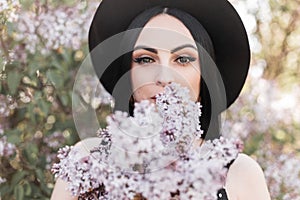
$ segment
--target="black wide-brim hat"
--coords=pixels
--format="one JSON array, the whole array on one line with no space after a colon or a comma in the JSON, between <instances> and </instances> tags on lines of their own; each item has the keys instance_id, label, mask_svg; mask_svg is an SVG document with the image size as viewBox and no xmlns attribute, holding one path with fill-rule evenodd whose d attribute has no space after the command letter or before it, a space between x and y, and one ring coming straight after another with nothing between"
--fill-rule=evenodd
<instances>
[{"instance_id":1,"label":"black wide-brim hat","mask_svg":"<svg viewBox=\"0 0 300 200\"><path fill-rule=\"evenodd\" d=\"M126 31L132 20L139 14L145 10L157 6L177 8L188 13L198 20L206 30L212 41L216 57L216 65L220 72L225 87L227 108L236 100L243 86L247 76L250 60L250 51L248 39L246 31L240 17L237 12L227 0L102 0L97 10L92 22L89 33L89 48L91 52L98 45L107 39L116 34Z\"/></svg>"}]
</instances>

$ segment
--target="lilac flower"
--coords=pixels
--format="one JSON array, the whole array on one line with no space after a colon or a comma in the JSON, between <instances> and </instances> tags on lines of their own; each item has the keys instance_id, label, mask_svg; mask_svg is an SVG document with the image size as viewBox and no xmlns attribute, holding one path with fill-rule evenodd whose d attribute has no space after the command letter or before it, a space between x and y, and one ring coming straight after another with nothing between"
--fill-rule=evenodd
<instances>
[{"instance_id":1,"label":"lilac flower","mask_svg":"<svg viewBox=\"0 0 300 200\"><path fill-rule=\"evenodd\" d=\"M300 93L298 92L300 89L299 85L295 85L290 91L283 91L275 81L267 80L262 77L256 77L252 71L257 70L258 66L255 66L250 69L249 78L245 88L252 92L242 93L235 103L224 113L226 119L222 127L222 135L229 137L237 137L244 140L255 134L270 132L270 130L277 130L288 127L294 127L294 124L300 124L300 109L295 109L300 103ZM284 114L275 114L273 113L286 113Z\"/></svg>"},{"instance_id":2,"label":"lilac flower","mask_svg":"<svg viewBox=\"0 0 300 200\"><path fill-rule=\"evenodd\" d=\"M269 188L272 199L280 198L283 193L285 195L281 198L285 200L290 199L300 200L300 159L294 154L283 154L278 157L274 157L274 155L270 153L266 153L266 155L260 157L264 158L264 162L260 160L259 161L263 163L264 171L266 178L267 184Z\"/></svg>"},{"instance_id":3,"label":"lilac flower","mask_svg":"<svg viewBox=\"0 0 300 200\"><path fill-rule=\"evenodd\" d=\"M15 153L16 149L15 145L8 142L7 143L7 139L6 136L2 136L4 137L0 138L0 157L8 157Z\"/></svg>"},{"instance_id":4,"label":"lilac flower","mask_svg":"<svg viewBox=\"0 0 300 200\"><path fill-rule=\"evenodd\" d=\"M90 150L90 154L82 156L77 148L65 147L58 152L59 163L53 165L52 172L57 176L69 183L68 188L73 195L77 195L81 199L133 199L137 193L148 199L172 199L176 198L185 199L200 199L211 200L216 199L217 190L224 186L227 172L226 165L236 158L242 147L241 143L234 139L221 138L206 142L202 145L196 147L192 146L193 141L201 136L199 117L201 113L200 104L189 101L188 90L176 84L170 84L166 88L164 93L158 95L156 107L148 101L144 101L135 104L134 117L128 116L126 112L117 111L107 118L107 128L99 131L98 135L101 141L97 147ZM170 135L174 136L171 140Z\"/></svg>"},{"instance_id":5,"label":"lilac flower","mask_svg":"<svg viewBox=\"0 0 300 200\"><path fill-rule=\"evenodd\" d=\"M56 50L62 47L75 49L79 49L84 39L87 38L87 30L89 25L92 18L92 14L97 7L94 3L90 3L86 9L81 2L73 7L55 7L48 6L46 10L44 7L40 6L37 12L25 11L19 12L19 18L17 22L17 27L16 40L22 41L25 46L26 50L33 54L37 51L39 51L47 56L52 50Z\"/></svg>"},{"instance_id":6,"label":"lilac flower","mask_svg":"<svg viewBox=\"0 0 300 200\"><path fill-rule=\"evenodd\" d=\"M49 147L52 149L55 149L59 147L61 145L59 144L65 143L65 139L62 133L58 131L55 131L55 132L48 136L43 138L43 142Z\"/></svg>"},{"instance_id":7,"label":"lilac flower","mask_svg":"<svg viewBox=\"0 0 300 200\"><path fill-rule=\"evenodd\" d=\"M9 95L6 96L2 94L0 94L0 117L7 117L9 116L11 111L15 109L17 106L17 104L13 98Z\"/></svg>"},{"instance_id":8,"label":"lilac flower","mask_svg":"<svg viewBox=\"0 0 300 200\"><path fill-rule=\"evenodd\" d=\"M0 186L3 182L4 184L7 180L4 178L0 177Z\"/></svg>"},{"instance_id":9,"label":"lilac flower","mask_svg":"<svg viewBox=\"0 0 300 200\"><path fill-rule=\"evenodd\" d=\"M1 20L3 19L7 19L8 22L13 22L17 20L18 18L17 12L20 8L20 4L18 0L8 0L6 1L1 1L0 4L0 8ZM2 20L1 23L3 23Z\"/></svg>"}]
</instances>

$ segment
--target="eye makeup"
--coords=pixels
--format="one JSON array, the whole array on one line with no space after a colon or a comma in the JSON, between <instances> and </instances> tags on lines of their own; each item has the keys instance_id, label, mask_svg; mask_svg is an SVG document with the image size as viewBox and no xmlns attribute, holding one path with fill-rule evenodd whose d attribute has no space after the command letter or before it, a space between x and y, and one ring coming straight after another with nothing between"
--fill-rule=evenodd
<instances>
[{"instance_id":1,"label":"eye makeup","mask_svg":"<svg viewBox=\"0 0 300 200\"><path fill-rule=\"evenodd\" d=\"M152 58L147 56L143 56L139 57L135 58L134 57L133 62L140 64L146 64L155 62L156 61Z\"/></svg>"},{"instance_id":2,"label":"eye makeup","mask_svg":"<svg viewBox=\"0 0 300 200\"><path fill-rule=\"evenodd\" d=\"M180 64L182 65L186 65L190 63L195 61L197 59L195 57L187 56L179 56L175 61Z\"/></svg>"}]
</instances>

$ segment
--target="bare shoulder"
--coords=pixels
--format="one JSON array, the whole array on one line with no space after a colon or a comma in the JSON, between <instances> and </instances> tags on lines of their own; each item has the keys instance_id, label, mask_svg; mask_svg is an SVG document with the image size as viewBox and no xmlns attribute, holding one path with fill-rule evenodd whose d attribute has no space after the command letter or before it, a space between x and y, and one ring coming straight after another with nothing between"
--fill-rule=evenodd
<instances>
[{"instance_id":1,"label":"bare shoulder","mask_svg":"<svg viewBox=\"0 0 300 200\"><path fill-rule=\"evenodd\" d=\"M240 153L236 159L233 163L229 170L238 175L240 174L244 174L244 176L246 172L252 174L261 174L262 172L262 170L260 166L254 159L247 155L243 153Z\"/></svg>"},{"instance_id":2,"label":"bare shoulder","mask_svg":"<svg viewBox=\"0 0 300 200\"><path fill-rule=\"evenodd\" d=\"M249 199L266 200L270 199L270 197L266 183L263 171L259 164L255 160L249 156L245 154L241 153L233 163L230 167L227 175L226 184L226 189L229 194L230 199L242 199L244 200Z\"/></svg>"},{"instance_id":3,"label":"bare shoulder","mask_svg":"<svg viewBox=\"0 0 300 200\"><path fill-rule=\"evenodd\" d=\"M78 151L79 155L77 154L79 157L77 158L81 158L87 156L94 147L98 146L101 141L101 139L97 137L89 137L91 138L87 138L80 141L75 144L73 149L71 150L74 151L74 150ZM71 195L70 191L67 190L67 183L59 178L56 181L51 197L51 200L62 200L60 199L69 200L77 200L78 198Z\"/></svg>"}]
</instances>

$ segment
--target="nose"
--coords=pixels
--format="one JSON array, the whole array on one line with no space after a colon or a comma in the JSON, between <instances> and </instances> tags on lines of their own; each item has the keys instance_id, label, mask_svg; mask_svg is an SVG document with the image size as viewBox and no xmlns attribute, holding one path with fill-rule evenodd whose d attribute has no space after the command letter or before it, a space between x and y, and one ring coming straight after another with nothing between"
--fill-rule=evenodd
<instances>
[{"instance_id":1,"label":"nose","mask_svg":"<svg viewBox=\"0 0 300 200\"><path fill-rule=\"evenodd\" d=\"M159 86L164 87L169 84L173 82L174 80L173 74L170 68L170 67L163 66L159 66L157 71L155 83Z\"/></svg>"}]
</instances>

